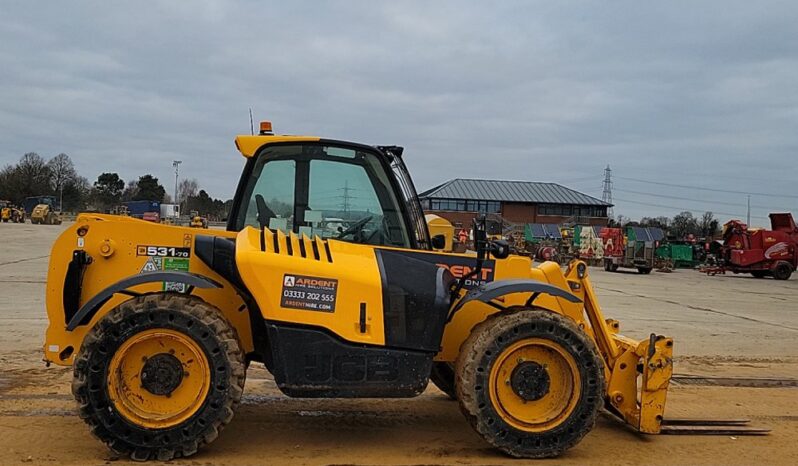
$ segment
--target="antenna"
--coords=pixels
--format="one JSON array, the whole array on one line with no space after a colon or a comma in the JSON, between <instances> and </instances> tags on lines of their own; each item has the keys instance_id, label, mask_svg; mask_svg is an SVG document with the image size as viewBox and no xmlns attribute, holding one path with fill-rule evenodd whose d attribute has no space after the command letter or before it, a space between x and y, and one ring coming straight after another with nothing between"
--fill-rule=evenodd
<instances>
[{"instance_id":1,"label":"antenna","mask_svg":"<svg viewBox=\"0 0 798 466\"><path fill-rule=\"evenodd\" d=\"M750 220L751 216L751 207L750 200L751 196L749 194L747 197L747 220L746 222L749 227L751 226Z\"/></svg>"},{"instance_id":2,"label":"antenna","mask_svg":"<svg viewBox=\"0 0 798 466\"><path fill-rule=\"evenodd\" d=\"M249 114L251 130L251 135L254 135L254 123L252 109L250 106L249 110Z\"/></svg>"},{"instance_id":3,"label":"antenna","mask_svg":"<svg viewBox=\"0 0 798 466\"><path fill-rule=\"evenodd\" d=\"M604 171L604 175L602 200L606 203L612 204L612 190L611 169L609 163ZM614 217L613 208L611 205L608 209L608 216L611 220Z\"/></svg>"}]
</instances>

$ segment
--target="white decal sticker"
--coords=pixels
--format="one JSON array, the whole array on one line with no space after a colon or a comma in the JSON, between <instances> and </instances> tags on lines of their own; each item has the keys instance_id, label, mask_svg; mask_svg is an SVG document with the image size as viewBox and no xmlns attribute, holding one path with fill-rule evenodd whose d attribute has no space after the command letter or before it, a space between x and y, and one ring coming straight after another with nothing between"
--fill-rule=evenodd
<instances>
[{"instance_id":1,"label":"white decal sticker","mask_svg":"<svg viewBox=\"0 0 798 466\"><path fill-rule=\"evenodd\" d=\"M162 269L162 258L158 257L150 256L144 264L140 272L141 273L158 271Z\"/></svg>"}]
</instances>

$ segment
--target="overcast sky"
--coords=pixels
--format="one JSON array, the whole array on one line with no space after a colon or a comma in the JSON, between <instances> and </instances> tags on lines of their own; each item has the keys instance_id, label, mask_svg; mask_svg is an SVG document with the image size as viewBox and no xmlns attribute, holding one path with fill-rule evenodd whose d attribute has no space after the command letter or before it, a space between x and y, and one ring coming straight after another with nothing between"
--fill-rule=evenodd
<instances>
[{"instance_id":1,"label":"overcast sky","mask_svg":"<svg viewBox=\"0 0 798 466\"><path fill-rule=\"evenodd\" d=\"M48 158L63 151L72 157L80 173L93 181L101 171L117 171L126 181L151 172L173 191L172 159L182 159L181 176L194 177L213 197L232 197L243 161L233 147L234 134L249 133L249 106L257 119L271 119L277 132L315 135L374 144L402 144L419 192L454 177L554 181L600 198L604 166L612 165L616 216L670 215L685 210L719 212L720 220L745 216L746 192L752 193L752 224L763 224L768 211L798 209L798 2L428 2L235 2L231 1L143 2L1 2L0 6L0 165L13 163L30 150ZM739 192L730 193L669 186L673 184Z\"/></svg>"}]
</instances>

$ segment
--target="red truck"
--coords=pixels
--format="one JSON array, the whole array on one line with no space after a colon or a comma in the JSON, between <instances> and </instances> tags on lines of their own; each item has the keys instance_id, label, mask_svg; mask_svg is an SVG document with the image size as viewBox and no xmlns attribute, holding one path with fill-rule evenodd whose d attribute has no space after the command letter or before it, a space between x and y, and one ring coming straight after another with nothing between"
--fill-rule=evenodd
<instances>
[{"instance_id":1,"label":"red truck","mask_svg":"<svg viewBox=\"0 0 798 466\"><path fill-rule=\"evenodd\" d=\"M722 268L736 273L749 273L755 277L760 278L771 276L775 279L782 280L787 280L798 266L798 230L791 213L770 213L771 230L749 230L747 225L739 220L732 220L726 223L723 228L723 246L721 250Z\"/></svg>"}]
</instances>

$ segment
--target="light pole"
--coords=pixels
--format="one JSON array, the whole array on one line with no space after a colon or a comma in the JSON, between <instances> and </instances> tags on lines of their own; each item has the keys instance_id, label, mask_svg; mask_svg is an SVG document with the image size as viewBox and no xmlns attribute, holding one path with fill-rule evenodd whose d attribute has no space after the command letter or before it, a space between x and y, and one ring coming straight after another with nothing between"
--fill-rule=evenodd
<instances>
[{"instance_id":1,"label":"light pole","mask_svg":"<svg viewBox=\"0 0 798 466\"><path fill-rule=\"evenodd\" d=\"M179 212L178 188L179 165L183 162L179 160L174 160L173 162L173 166L175 170L175 190L174 203L178 206L177 208Z\"/></svg>"}]
</instances>

